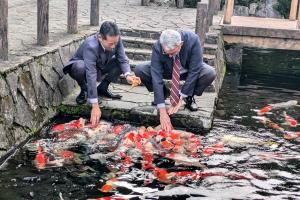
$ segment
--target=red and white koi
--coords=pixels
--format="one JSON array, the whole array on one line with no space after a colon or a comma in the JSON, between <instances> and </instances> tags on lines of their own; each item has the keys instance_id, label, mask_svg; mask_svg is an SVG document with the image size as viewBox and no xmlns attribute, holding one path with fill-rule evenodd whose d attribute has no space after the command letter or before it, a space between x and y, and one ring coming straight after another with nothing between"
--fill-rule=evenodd
<instances>
[{"instance_id":1,"label":"red and white koi","mask_svg":"<svg viewBox=\"0 0 300 200\"><path fill-rule=\"evenodd\" d=\"M296 127L298 124L297 120L296 120L292 117L288 115L287 114L284 110L283 114L285 119L285 123L292 127Z\"/></svg>"}]
</instances>

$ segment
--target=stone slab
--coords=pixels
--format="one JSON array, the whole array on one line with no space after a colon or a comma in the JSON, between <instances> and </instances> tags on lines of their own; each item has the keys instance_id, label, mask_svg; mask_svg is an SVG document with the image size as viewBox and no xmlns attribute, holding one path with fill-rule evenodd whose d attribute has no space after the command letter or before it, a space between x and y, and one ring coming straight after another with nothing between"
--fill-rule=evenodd
<instances>
[{"instance_id":1,"label":"stone slab","mask_svg":"<svg viewBox=\"0 0 300 200\"><path fill-rule=\"evenodd\" d=\"M148 92L145 87L141 86L130 89L131 86L118 84L113 84L109 87L115 92L121 93L124 97L120 100L114 100L103 98L101 104L102 116L109 120L132 121L138 124L159 125L159 119L156 107L150 105L153 100L153 93ZM196 101L199 107L199 111L195 112L191 112L182 108L178 113L171 117L173 125L177 127L198 132L211 129L214 109L216 103L217 93L205 93L200 97L195 97ZM77 105L75 101L76 96L79 92L78 87L63 101L61 110L62 114L69 114L90 115L90 106L86 104L84 105ZM169 98L166 101L167 106L169 106Z\"/></svg>"}]
</instances>

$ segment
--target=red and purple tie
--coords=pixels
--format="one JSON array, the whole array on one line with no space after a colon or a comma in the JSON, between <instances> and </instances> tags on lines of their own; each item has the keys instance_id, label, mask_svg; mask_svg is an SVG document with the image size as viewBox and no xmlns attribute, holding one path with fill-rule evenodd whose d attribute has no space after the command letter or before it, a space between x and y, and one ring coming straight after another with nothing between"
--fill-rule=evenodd
<instances>
[{"instance_id":1,"label":"red and purple tie","mask_svg":"<svg viewBox=\"0 0 300 200\"><path fill-rule=\"evenodd\" d=\"M180 89L180 66L181 66L179 57L177 56L176 55L174 62L172 74L171 90L170 101L172 106L176 106L178 104L180 97L179 91Z\"/></svg>"}]
</instances>

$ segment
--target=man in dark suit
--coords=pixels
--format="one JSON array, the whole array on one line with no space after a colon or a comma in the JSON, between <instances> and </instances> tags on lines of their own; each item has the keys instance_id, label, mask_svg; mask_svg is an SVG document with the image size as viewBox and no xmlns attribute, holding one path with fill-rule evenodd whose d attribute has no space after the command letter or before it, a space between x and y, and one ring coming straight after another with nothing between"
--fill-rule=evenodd
<instances>
[{"instance_id":1,"label":"man in dark suit","mask_svg":"<svg viewBox=\"0 0 300 200\"><path fill-rule=\"evenodd\" d=\"M173 128L170 119L169 115L176 113L185 100L185 107L192 111L199 110L194 99L194 95L201 96L206 87L207 87L213 82L216 77L216 73L213 67L210 66L203 62L202 49L199 37L195 33L186 31L178 32L174 30L167 30L162 32L159 40L153 45L151 62L144 63L137 66L135 70L136 75L141 78L142 83L146 86L149 91L154 91L154 100L153 104L157 105L160 112L160 122L163 129L169 131ZM171 92L164 84L163 79L172 79L171 84ZM165 105L165 99L170 95L171 106L167 112ZM186 80L180 90L179 80Z\"/></svg>"},{"instance_id":2,"label":"man in dark suit","mask_svg":"<svg viewBox=\"0 0 300 200\"><path fill-rule=\"evenodd\" d=\"M86 103L87 99L92 105L91 116L90 120L93 126L99 122L101 115L101 111L98 102L98 96L104 96L115 99L120 99L121 95L112 93L108 88L109 84L118 78L123 73L130 85L136 77L132 75L128 59L125 53L123 44L120 38L120 32L116 24L112 22L107 21L102 24L98 33L87 38L79 48L75 54L65 66L63 70L65 74L69 74L72 78L76 80L81 89L80 93L76 99L76 103L81 104ZM97 87L97 81L101 80L103 75L107 75Z\"/></svg>"}]
</instances>

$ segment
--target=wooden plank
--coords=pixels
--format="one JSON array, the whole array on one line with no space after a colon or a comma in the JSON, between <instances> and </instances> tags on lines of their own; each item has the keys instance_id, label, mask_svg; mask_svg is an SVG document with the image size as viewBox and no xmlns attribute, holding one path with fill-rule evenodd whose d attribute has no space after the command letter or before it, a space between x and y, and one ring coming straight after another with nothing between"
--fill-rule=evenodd
<instances>
[{"instance_id":1,"label":"wooden plank","mask_svg":"<svg viewBox=\"0 0 300 200\"><path fill-rule=\"evenodd\" d=\"M69 33L73 34L78 32L77 17L77 12L78 0L68 0L68 33Z\"/></svg>"},{"instance_id":2,"label":"wooden plank","mask_svg":"<svg viewBox=\"0 0 300 200\"><path fill-rule=\"evenodd\" d=\"M8 0L0 0L0 59L7 60L8 60Z\"/></svg>"},{"instance_id":3,"label":"wooden plank","mask_svg":"<svg viewBox=\"0 0 300 200\"><path fill-rule=\"evenodd\" d=\"M224 19L223 23L226 24L230 24L231 22L231 17L233 16L234 4L234 0L227 0L226 3Z\"/></svg>"},{"instance_id":4,"label":"wooden plank","mask_svg":"<svg viewBox=\"0 0 300 200\"><path fill-rule=\"evenodd\" d=\"M199 36L201 41L202 47L203 48L204 43L205 39L205 35L207 28L207 19L208 5L204 3L198 2L197 5L196 26L196 28L195 33Z\"/></svg>"},{"instance_id":5,"label":"wooden plank","mask_svg":"<svg viewBox=\"0 0 300 200\"><path fill-rule=\"evenodd\" d=\"M90 19L90 25L93 26L98 26L99 24L99 0L91 0L91 4Z\"/></svg>"},{"instance_id":6,"label":"wooden plank","mask_svg":"<svg viewBox=\"0 0 300 200\"><path fill-rule=\"evenodd\" d=\"M49 0L38 0L37 3L37 44L40 45L44 46L48 44L49 42Z\"/></svg>"},{"instance_id":7,"label":"wooden plank","mask_svg":"<svg viewBox=\"0 0 300 200\"><path fill-rule=\"evenodd\" d=\"M291 2L291 6L290 11L289 20L296 20L297 18L298 1L299 0L292 0Z\"/></svg>"}]
</instances>

